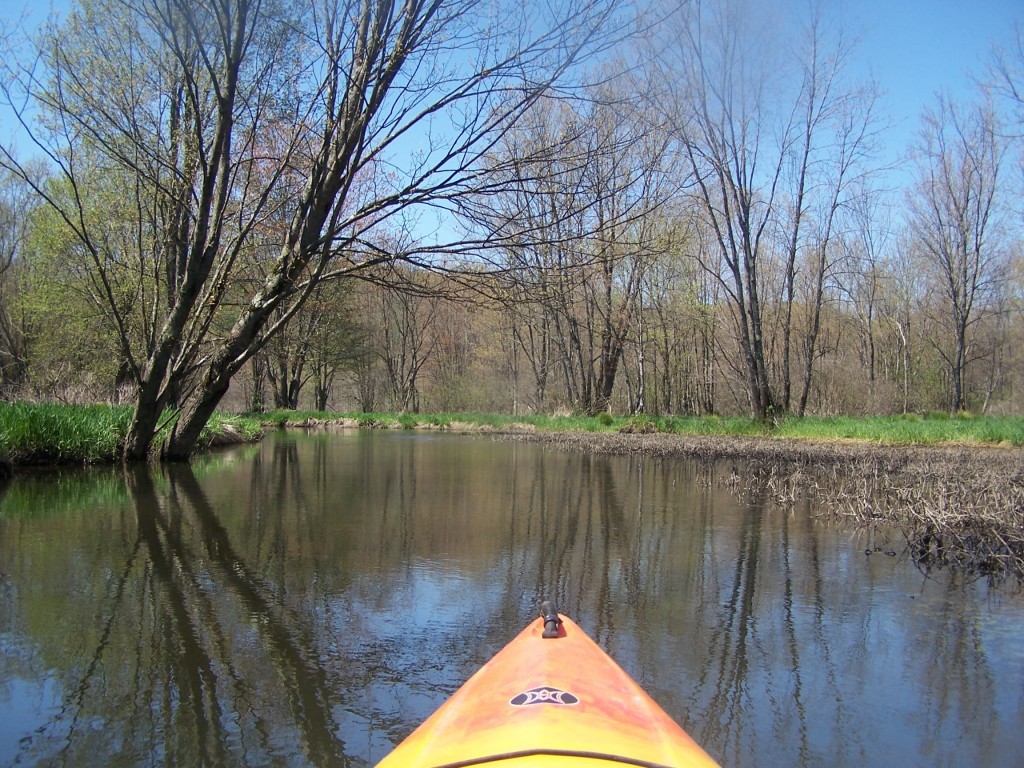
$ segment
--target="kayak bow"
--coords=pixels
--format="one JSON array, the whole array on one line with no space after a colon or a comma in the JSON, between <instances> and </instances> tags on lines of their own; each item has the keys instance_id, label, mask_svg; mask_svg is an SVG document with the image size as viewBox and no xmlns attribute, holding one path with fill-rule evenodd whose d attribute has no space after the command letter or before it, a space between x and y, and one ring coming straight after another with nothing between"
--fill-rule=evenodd
<instances>
[{"instance_id":1,"label":"kayak bow","mask_svg":"<svg viewBox=\"0 0 1024 768\"><path fill-rule=\"evenodd\" d=\"M640 686L570 619L558 616L552 605L545 601L541 615L484 666L380 763L377 768L465 768L500 763L505 768L520 766L589 766L628 765L652 768L717 765Z\"/></svg>"}]
</instances>

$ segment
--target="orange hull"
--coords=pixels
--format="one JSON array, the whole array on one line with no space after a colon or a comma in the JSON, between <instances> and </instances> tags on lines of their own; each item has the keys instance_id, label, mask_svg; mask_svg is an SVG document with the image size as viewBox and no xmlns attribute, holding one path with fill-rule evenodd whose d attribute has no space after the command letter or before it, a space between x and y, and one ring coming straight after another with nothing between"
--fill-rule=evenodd
<instances>
[{"instance_id":1,"label":"orange hull","mask_svg":"<svg viewBox=\"0 0 1024 768\"><path fill-rule=\"evenodd\" d=\"M378 768L450 768L500 763L507 766L637 765L642 766L713 766L717 765L641 688L570 619L562 619L556 639L543 639L544 618L535 621L486 664L412 734L378 764Z\"/></svg>"}]
</instances>

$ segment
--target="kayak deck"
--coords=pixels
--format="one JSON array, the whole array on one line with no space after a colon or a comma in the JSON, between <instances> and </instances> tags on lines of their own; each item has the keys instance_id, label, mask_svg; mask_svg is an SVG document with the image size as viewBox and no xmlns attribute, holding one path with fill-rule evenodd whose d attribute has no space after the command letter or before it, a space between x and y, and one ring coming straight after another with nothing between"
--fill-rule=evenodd
<instances>
[{"instance_id":1,"label":"kayak deck","mask_svg":"<svg viewBox=\"0 0 1024 768\"><path fill-rule=\"evenodd\" d=\"M572 620L562 617L557 624L557 637L545 638L545 618L536 620L486 664L384 760L377 768L458 768L499 763L504 767L631 765L653 767L715 766L715 762L606 654ZM553 634L555 625L549 619L548 631Z\"/></svg>"}]
</instances>

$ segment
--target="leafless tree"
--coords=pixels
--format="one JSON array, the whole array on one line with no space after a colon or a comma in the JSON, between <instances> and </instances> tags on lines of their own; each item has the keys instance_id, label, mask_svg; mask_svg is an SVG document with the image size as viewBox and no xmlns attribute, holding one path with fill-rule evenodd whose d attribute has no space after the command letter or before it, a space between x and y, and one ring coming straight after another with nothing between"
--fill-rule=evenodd
<instances>
[{"instance_id":1,"label":"leafless tree","mask_svg":"<svg viewBox=\"0 0 1024 768\"><path fill-rule=\"evenodd\" d=\"M659 413L709 414L716 412L715 393L718 321L717 316L717 281L711 279L697 261L693 244L697 237L693 220L684 209L669 208L664 213L667 223L665 250L645 271L643 327L638 339L639 347L638 356L649 364L650 376L637 374L638 397L646 387L650 392L649 404L652 411Z\"/></svg>"},{"instance_id":2,"label":"leafless tree","mask_svg":"<svg viewBox=\"0 0 1024 768\"><path fill-rule=\"evenodd\" d=\"M798 57L786 60L777 57L787 46L774 44L778 36L769 33L777 13L753 2L714 2L689 6L673 17L669 39L659 46L651 87L656 103L672 110L673 131L693 176L692 192L716 244L703 266L720 281L733 317L752 414L760 418L791 407L791 361L794 302L799 269L810 271L809 294L801 298L812 307L803 338L800 407L805 406L817 350L817 334L830 262L834 218L870 146L874 89L851 85L844 78L851 45L839 34L831 34L818 10L812 13ZM777 373L772 374L769 311L773 307L780 307L779 338L775 344ZM786 93L787 73L798 87Z\"/></svg>"},{"instance_id":3,"label":"leafless tree","mask_svg":"<svg viewBox=\"0 0 1024 768\"><path fill-rule=\"evenodd\" d=\"M1011 111L1006 133L1009 137L1018 142L1024 141L1024 22L1015 25L1013 38L1007 46L995 52L989 74L995 93L1009 104ZM1018 164L1024 181L1024 150L1018 144Z\"/></svg>"},{"instance_id":4,"label":"leafless tree","mask_svg":"<svg viewBox=\"0 0 1024 768\"><path fill-rule=\"evenodd\" d=\"M313 382L315 410L325 410L337 372L362 351L362 332L353 322L344 284L326 282L319 285L292 320L265 346L265 373L272 391L275 408L298 409L302 392Z\"/></svg>"},{"instance_id":5,"label":"leafless tree","mask_svg":"<svg viewBox=\"0 0 1024 768\"><path fill-rule=\"evenodd\" d=\"M926 113L917 154L917 184L909 201L914 236L922 250L943 299L941 316L935 318L948 333L948 344L939 338L936 345L947 367L950 381L949 408L954 413L967 407L966 374L972 360L971 331L991 308L988 303L1005 277L1006 255L1001 238L999 186L1007 151L1005 142L1000 136L992 103L986 102L963 108L940 96L937 106Z\"/></svg>"},{"instance_id":6,"label":"leafless tree","mask_svg":"<svg viewBox=\"0 0 1024 768\"><path fill-rule=\"evenodd\" d=\"M785 275L786 295L786 317L783 327L782 409L803 416L807 408L816 360L824 353L819 344L823 312L830 292L837 288L835 272L840 250L834 240L845 209L856 202L864 175L870 172L870 163L875 147L875 106L878 94L875 84L848 86L843 80L851 47L841 36L829 45L820 5L806 28L801 93L797 103L798 127L795 154L796 183L791 212L786 223L788 238ZM805 309L796 350L800 354L799 391L794 409L791 400L792 379L790 361L794 331L793 302L802 265L806 287L800 301Z\"/></svg>"},{"instance_id":7,"label":"leafless tree","mask_svg":"<svg viewBox=\"0 0 1024 768\"><path fill-rule=\"evenodd\" d=\"M502 192L477 199L467 215L496 231L508 234L505 296L519 316L513 331L533 369L536 405L541 403L553 371L558 370L572 408L592 414L608 408L628 343L634 335L645 271L658 253L661 218L655 214L672 194L668 132L640 113L643 105L618 82L607 82L573 108L551 101L539 102L523 129L496 146L492 161L507 179Z\"/></svg>"},{"instance_id":8,"label":"leafless tree","mask_svg":"<svg viewBox=\"0 0 1024 768\"><path fill-rule=\"evenodd\" d=\"M567 0L539 6L472 0L335 0L266 2L257 0L99 0L74 7L66 22L49 26L34 44L35 55L6 56L5 93L60 176L59 191L40 185L35 190L55 208L86 254L137 384L136 412L124 452L128 459L147 456L166 408L175 415L160 452L167 459L186 459L235 373L287 323L323 279L342 278L382 262L425 258L426 248L398 254L380 246L376 233L416 209L451 206L452 200L484 184L477 161L532 103L580 59L609 41L619 9L607 0ZM226 307L237 265L259 236L279 199L288 199L284 231L260 286ZM125 237L105 237L108 221L92 190L103 177L113 181L132 214ZM146 316L152 335L141 351L131 340L131 324L116 288L114 275L132 269L139 300L131 307ZM0 150L0 165L29 179L10 147ZM27 104L43 117L42 129L29 124ZM432 250L453 250L457 243L432 244ZM285 185L295 193L274 196Z\"/></svg>"},{"instance_id":9,"label":"leafless tree","mask_svg":"<svg viewBox=\"0 0 1024 768\"><path fill-rule=\"evenodd\" d=\"M386 373L393 407L404 413L418 413L421 405L420 376L425 365L432 356L437 345L439 329L436 323L442 298L426 284L430 274L419 274L407 267L397 266L393 268L405 272L402 282L406 285L419 286L421 290L402 289L391 286L394 281L383 276L371 290L375 293L378 316L376 354L382 362Z\"/></svg>"},{"instance_id":10,"label":"leafless tree","mask_svg":"<svg viewBox=\"0 0 1024 768\"><path fill-rule=\"evenodd\" d=\"M890 212L880 193L870 189L862 189L848 209L846 219L846 231L838 243L842 253L839 263L839 288L856 319L859 341L858 349L861 363L866 372L867 388L865 395L868 403L874 408L880 366L882 333L880 326L885 322L884 301L892 277L889 273L894 247L894 225Z\"/></svg>"}]
</instances>

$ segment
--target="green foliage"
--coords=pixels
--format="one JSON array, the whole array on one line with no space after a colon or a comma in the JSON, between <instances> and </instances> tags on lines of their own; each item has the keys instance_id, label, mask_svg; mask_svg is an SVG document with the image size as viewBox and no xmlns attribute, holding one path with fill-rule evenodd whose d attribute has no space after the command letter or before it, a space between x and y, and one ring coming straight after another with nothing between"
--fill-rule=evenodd
<instances>
[{"instance_id":1,"label":"green foliage","mask_svg":"<svg viewBox=\"0 0 1024 768\"><path fill-rule=\"evenodd\" d=\"M88 277L91 261L71 233L67 225L51 207L42 206L32 214L20 270L21 284L16 309L24 324L29 383L36 391L74 401L90 395L105 397L112 391L123 356L109 313L104 313L96 301L96 283ZM129 309L132 303L132 288L111 280L110 287L119 299L119 309L125 317L126 327L134 322ZM91 189L88 197L99 210L97 214L112 220L118 220L109 200L97 189ZM57 180L49 180L49 192L57 199L67 198L71 192Z\"/></svg>"},{"instance_id":2,"label":"green foliage","mask_svg":"<svg viewBox=\"0 0 1024 768\"><path fill-rule=\"evenodd\" d=\"M120 458L133 413L132 406L41 404L0 402L0 455L20 464L48 464L113 462ZM206 447L227 443L249 442L259 439L263 432L263 422L251 417L216 414L205 427L199 445Z\"/></svg>"},{"instance_id":3,"label":"green foliage","mask_svg":"<svg viewBox=\"0 0 1024 768\"><path fill-rule=\"evenodd\" d=\"M0 453L6 454L13 462L51 463L81 462L86 463L114 460L119 454L132 417L132 407L99 405L87 406L74 406L51 404L2 403L0 405Z\"/></svg>"}]
</instances>

